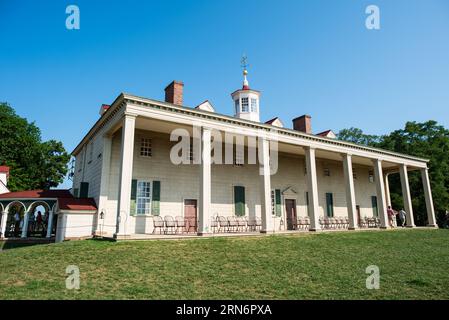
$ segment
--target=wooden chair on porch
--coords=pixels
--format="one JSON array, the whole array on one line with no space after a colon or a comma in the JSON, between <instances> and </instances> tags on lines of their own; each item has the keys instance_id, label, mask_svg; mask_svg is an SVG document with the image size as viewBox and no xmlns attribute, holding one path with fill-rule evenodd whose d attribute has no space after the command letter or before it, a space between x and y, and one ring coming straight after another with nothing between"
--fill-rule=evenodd
<instances>
[{"instance_id":1,"label":"wooden chair on porch","mask_svg":"<svg viewBox=\"0 0 449 320\"><path fill-rule=\"evenodd\" d=\"M228 231L230 232L234 232L238 231L238 224L237 220L235 216L229 216L228 218L227 216L228 224Z\"/></svg>"},{"instance_id":2,"label":"wooden chair on porch","mask_svg":"<svg viewBox=\"0 0 449 320\"><path fill-rule=\"evenodd\" d=\"M226 218L222 216L218 216L217 218L218 222L218 232L228 232L228 222Z\"/></svg>"},{"instance_id":3,"label":"wooden chair on porch","mask_svg":"<svg viewBox=\"0 0 449 320\"><path fill-rule=\"evenodd\" d=\"M245 230L247 230L247 222L246 217L239 217L235 220L237 220L237 230L238 232L240 228L242 232Z\"/></svg>"},{"instance_id":4,"label":"wooden chair on porch","mask_svg":"<svg viewBox=\"0 0 449 320\"><path fill-rule=\"evenodd\" d=\"M179 229L181 229L181 233L187 232L186 231L185 229L186 225L185 219L181 216L176 216L175 219L176 225L176 229L175 233L178 233L179 231Z\"/></svg>"},{"instance_id":5,"label":"wooden chair on porch","mask_svg":"<svg viewBox=\"0 0 449 320\"><path fill-rule=\"evenodd\" d=\"M167 234L170 232L172 234L174 234L176 229L176 225L175 221L173 217L169 215L167 215L164 217L165 227L164 233Z\"/></svg>"},{"instance_id":6,"label":"wooden chair on porch","mask_svg":"<svg viewBox=\"0 0 449 320\"><path fill-rule=\"evenodd\" d=\"M162 217L158 216L153 216L153 235L156 231L156 229L158 229L160 230L160 234L162 234L164 226L164 221Z\"/></svg>"}]
</instances>

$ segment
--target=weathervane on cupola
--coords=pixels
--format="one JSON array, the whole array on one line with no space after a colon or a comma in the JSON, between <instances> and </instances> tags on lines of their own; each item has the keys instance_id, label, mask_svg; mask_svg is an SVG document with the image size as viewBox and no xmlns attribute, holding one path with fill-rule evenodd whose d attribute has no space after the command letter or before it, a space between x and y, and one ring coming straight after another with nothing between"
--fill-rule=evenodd
<instances>
[{"instance_id":1,"label":"weathervane on cupola","mask_svg":"<svg viewBox=\"0 0 449 320\"><path fill-rule=\"evenodd\" d=\"M255 90L250 89L248 79L247 81L248 69L247 56L243 55L241 62L241 66L243 69L243 77L244 77L242 89L236 91L231 94L234 102L235 110L235 117L239 118L258 122L260 121L259 114L259 104L260 92Z\"/></svg>"}]
</instances>

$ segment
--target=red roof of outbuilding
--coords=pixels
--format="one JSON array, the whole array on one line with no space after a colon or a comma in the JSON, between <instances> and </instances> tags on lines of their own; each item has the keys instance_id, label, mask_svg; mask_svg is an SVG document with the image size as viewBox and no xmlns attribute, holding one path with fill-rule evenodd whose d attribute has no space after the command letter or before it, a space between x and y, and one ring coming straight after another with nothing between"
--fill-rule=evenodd
<instances>
[{"instance_id":1,"label":"red roof of outbuilding","mask_svg":"<svg viewBox=\"0 0 449 320\"><path fill-rule=\"evenodd\" d=\"M96 211L97 209L94 199L90 198L74 198L69 190L57 190L31 190L5 193L0 195L0 199L12 199L16 200L27 199L57 199L59 206L60 210L92 211Z\"/></svg>"},{"instance_id":2,"label":"red roof of outbuilding","mask_svg":"<svg viewBox=\"0 0 449 320\"><path fill-rule=\"evenodd\" d=\"M28 191L11 192L3 194L0 194L0 199L2 198L6 199L13 198L32 199L53 198L73 198L73 197L69 190L26 190Z\"/></svg>"},{"instance_id":3,"label":"red roof of outbuilding","mask_svg":"<svg viewBox=\"0 0 449 320\"><path fill-rule=\"evenodd\" d=\"M59 200L58 198L59 208L61 210L69 210L88 211L96 211L97 209L94 199L90 198L60 198Z\"/></svg>"}]
</instances>

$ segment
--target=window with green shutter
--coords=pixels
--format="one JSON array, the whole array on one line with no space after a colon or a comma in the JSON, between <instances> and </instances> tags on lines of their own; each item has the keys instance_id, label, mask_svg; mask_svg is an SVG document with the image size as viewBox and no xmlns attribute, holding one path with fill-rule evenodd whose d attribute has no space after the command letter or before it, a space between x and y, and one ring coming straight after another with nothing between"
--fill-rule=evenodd
<instances>
[{"instance_id":1,"label":"window with green shutter","mask_svg":"<svg viewBox=\"0 0 449 320\"><path fill-rule=\"evenodd\" d=\"M80 193L79 197L82 198L88 198L89 188L89 183L87 182L81 182L80 187Z\"/></svg>"},{"instance_id":2,"label":"window with green shutter","mask_svg":"<svg viewBox=\"0 0 449 320\"><path fill-rule=\"evenodd\" d=\"M309 195L307 191L306 190L305 195L306 211L308 216L310 216L309 209L309 199L308 195Z\"/></svg>"},{"instance_id":3,"label":"window with green shutter","mask_svg":"<svg viewBox=\"0 0 449 320\"><path fill-rule=\"evenodd\" d=\"M281 190L279 189L275 189L275 215L279 217L281 216Z\"/></svg>"},{"instance_id":4,"label":"window with green shutter","mask_svg":"<svg viewBox=\"0 0 449 320\"><path fill-rule=\"evenodd\" d=\"M136 207L137 189L137 180L135 179L132 180L131 188L131 192L130 207L130 214L132 215L136 214Z\"/></svg>"},{"instance_id":5,"label":"window with green shutter","mask_svg":"<svg viewBox=\"0 0 449 320\"><path fill-rule=\"evenodd\" d=\"M333 199L333 194L331 193L326 193L326 199L327 215L328 217L332 217L334 216Z\"/></svg>"},{"instance_id":6,"label":"window with green shutter","mask_svg":"<svg viewBox=\"0 0 449 320\"><path fill-rule=\"evenodd\" d=\"M153 185L152 202L152 215L158 216L159 214L160 216L160 201L161 189L161 185L160 181L153 181Z\"/></svg>"},{"instance_id":7,"label":"window with green shutter","mask_svg":"<svg viewBox=\"0 0 449 320\"><path fill-rule=\"evenodd\" d=\"M245 214L245 188L241 186L234 186L234 195L235 211L235 215L238 216L244 216Z\"/></svg>"},{"instance_id":8,"label":"window with green shutter","mask_svg":"<svg viewBox=\"0 0 449 320\"><path fill-rule=\"evenodd\" d=\"M373 211L373 215L374 217L378 217L378 209L377 200L377 196L371 196L372 207Z\"/></svg>"}]
</instances>

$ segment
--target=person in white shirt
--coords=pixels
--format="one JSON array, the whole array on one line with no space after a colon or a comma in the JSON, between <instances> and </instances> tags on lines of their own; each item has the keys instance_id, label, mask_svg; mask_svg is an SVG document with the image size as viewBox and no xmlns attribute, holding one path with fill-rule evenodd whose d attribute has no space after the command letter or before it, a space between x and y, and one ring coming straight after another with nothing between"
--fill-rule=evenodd
<instances>
[{"instance_id":1,"label":"person in white shirt","mask_svg":"<svg viewBox=\"0 0 449 320\"><path fill-rule=\"evenodd\" d=\"M405 227L406 221L406 213L404 209L402 208L399 213L399 219L400 217L402 227Z\"/></svg>"}]
</instances>

